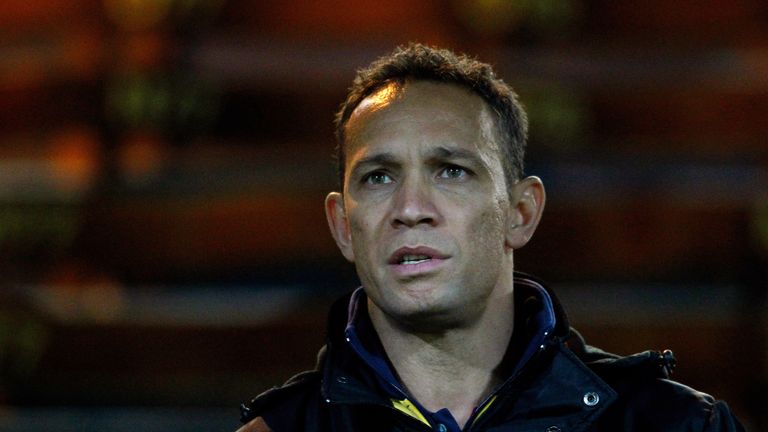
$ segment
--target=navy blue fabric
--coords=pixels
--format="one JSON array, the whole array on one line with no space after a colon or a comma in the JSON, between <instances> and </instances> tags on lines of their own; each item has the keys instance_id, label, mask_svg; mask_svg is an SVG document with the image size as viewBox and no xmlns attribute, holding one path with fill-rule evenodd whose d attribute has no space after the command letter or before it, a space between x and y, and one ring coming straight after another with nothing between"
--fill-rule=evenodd
<instances>
[{"instance_id":1,"label":"navy blue fabric","mask_svg":"<svg viewBox=\"0 0 768 432\"><path fill-rule=\"evenodd\" d=\"M380 341L373 328L367 313L367 297L362 287L358 287L353 293L349 303L348 322L345 332L346 340L357 354L368 366L374 370L379 383L390 397L402 399L407 397L388 362L386 355ZM365 344L361 339L365 339Z\"/></svg>"},{"instance_id":2,"label":"navy blue fabric","mask_svg":"<svg viewBox=\"0 0 768 432\"><path fill-rule=\"evenodd\" d=\"M542 285L530 279L516 279L515 289L528 297L532 297L536 300L542 303L540 309L529 317L526 330L528 334L532 335L525 345L525 348L513 371L513 377L523 367L538 350L555 328L556 324L556 317L552 300L550 296ZM516 308L520 309L517 300L516 303ZM517 299L523 297L516 295ZM515 331L521 330L516 328Z\"/></svg>"},{"instance_id":3,"label":"navy blue fabric","mask_svg":"<svg viewBox=\"0 0 768 432\"><path fill-rule=\"evenodd\" d=\"M430 413L432 418L434 421L433 425L435 425L437 430L441 432L461 432L461 428L450 412L447 408L443 408L434 413ZM439 425L441 424L445 426L445 431L440 431Z\"/></svg>"}]
</instances>

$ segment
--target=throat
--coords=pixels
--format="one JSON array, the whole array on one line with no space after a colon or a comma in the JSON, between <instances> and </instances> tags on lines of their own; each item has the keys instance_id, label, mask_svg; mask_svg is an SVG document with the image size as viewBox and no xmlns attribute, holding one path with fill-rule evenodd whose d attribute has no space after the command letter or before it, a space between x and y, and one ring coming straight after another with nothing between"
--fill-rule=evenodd
<instances>
[{"instance_id":1,"label":"throat","mask_svg":"<svg viewBox=\"0 0 768 432\"><path fill-rule=\"evenodd\" d=\"M446 407L462 427L470 418L473 409L485 399L502 380L500 367L508 347L514 327L514 301L511 290L507 293L488 298L486 306L471 323L464 326L444 328L440 331L423 331L424 329L405 324L401 316L386 313L369 299L368 309L372 324L393 367L395 375L408 392L425 408L434 413ZM406 258L431 259L424 256Z\"/></svg>"}]
</instances>

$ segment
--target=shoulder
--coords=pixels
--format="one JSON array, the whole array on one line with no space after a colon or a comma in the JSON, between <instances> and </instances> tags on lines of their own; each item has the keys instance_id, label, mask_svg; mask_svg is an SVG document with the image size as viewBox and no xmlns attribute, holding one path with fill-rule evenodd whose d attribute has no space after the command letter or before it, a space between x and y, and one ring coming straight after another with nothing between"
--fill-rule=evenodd
<instances>
[{"instance_id":1,"label":"shoulder","mask_svg":"<svg viewBox=\"0 0 768 432\"><path fill-rule=\"evenodd\" d=\"M607 411L605 421L613 425L622 424L625 430L668 431L680 430L691 431L739 431L743 430L725 403L709 395L677 382L665 378L633 379L628 377L624 382L618 383L614 382L613 386L617 389L618 399Z\"/></svg>"},{"instance_id":2,"label":"shoulder","mask_svg":"<svg viewBox=\"0 0 768 432\"><path fill-rule=\"evenodd\" d=\"M294 376L281 386L275 387L260 394L247 403L241 404L241 422L245 424L238 432L253 432L291 430L303 430L302 424L316 421L319 409L320 401L320 385L321 379L319 371L307 371Z\"/></svg>"},{"instance_id":3,"label":"shoulder","mask_svg":"<svg viewBox=\"0 0 768 432\"><path fill-rule=\"evenodd\" d=\"M667 431L683 430L688 431L744 431L733 415L725 402L717 400L712 396L670 379L670 375L675 366L675 360L670 351L660 352L648 351L624 357L606 353L587 345L585 352L585 364L611 387L617 392L617 399L607 411L602 419L603 423L622 430Z\"/></svg>"}]
</instances>

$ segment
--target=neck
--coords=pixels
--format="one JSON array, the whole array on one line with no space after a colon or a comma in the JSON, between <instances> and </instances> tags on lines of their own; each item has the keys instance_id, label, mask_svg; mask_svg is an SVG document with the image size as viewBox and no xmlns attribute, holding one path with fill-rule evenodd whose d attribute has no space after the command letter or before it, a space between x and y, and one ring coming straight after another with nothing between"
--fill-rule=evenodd
<instances>
[{"instance_id":1,"label":"neck","mask_svg":"<svg viewBox=\"0 0 768 432\"><path fill-rule=\"evenodd\" d=\"M368 308L372 323L397 374L407 391L427 409L433 412L446 407L463 428L473 410L504 379L499 374L499 367L506 351L514 326L514 303L512 282L509 281L493 291L482 311L464 326L456 326L446 330L421 333L400 325L394 317L388 316L369 300Z\"/></svg>"}]
</instances>

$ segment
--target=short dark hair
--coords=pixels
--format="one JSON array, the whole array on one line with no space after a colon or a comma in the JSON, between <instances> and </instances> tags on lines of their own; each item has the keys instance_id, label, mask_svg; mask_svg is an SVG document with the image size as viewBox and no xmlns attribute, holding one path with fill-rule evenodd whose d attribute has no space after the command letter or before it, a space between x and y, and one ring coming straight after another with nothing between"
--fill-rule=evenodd
<instances>
[{"instance_id":1,"label":"short dark hair","mask_svg":"<svg viewBox=\"0 0 768 432\"><path fill-rule=\"evenodd\" d=\"M508 188L524 175L524 154L527 138L527 115L514 90L495 74L491 66L462 54L458 55L446 49L441 49L414 43L399 47L390 55L379 58L364 69L358 71L346 99L335 117L335 129L337 141L336 157L340 187L343 191L345 162L345 127L352 113L362 100L386 85L392 83L404 84L407 80L421 80L455 84L468 89L482 98L492 109L496 116L496 124L503 156L503 167Z\"/></svg>"}]
</instances>

